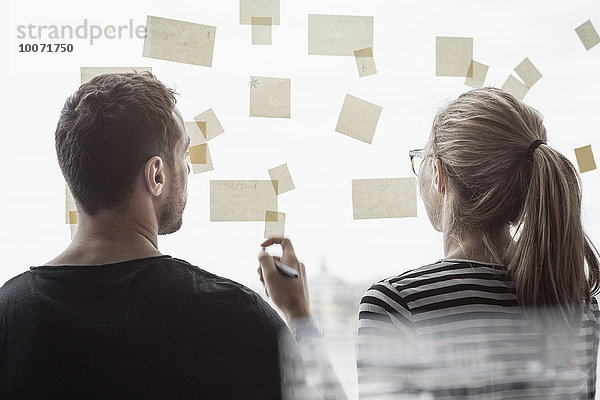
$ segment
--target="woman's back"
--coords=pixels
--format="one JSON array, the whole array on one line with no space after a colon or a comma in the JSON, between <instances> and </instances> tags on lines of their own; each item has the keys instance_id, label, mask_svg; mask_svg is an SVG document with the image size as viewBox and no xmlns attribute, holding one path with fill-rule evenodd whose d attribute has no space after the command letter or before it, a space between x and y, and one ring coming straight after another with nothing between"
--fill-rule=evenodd
<instances>
[{"instance_id":1,"label":"woman's back","mask_svg":"<svg viewBox=\"0 0 600 400\"><path fill-rule=\"evenodd\" d=\"M447 259L381 281L373 285L362 298L360 307L358 368L361 398L412 393L437 398L522 398L593 399L595 394L595 377L598 348L598 305L595 299L583 312L580 328L569 334L554 329L548 320L533 322L518 304L514 286L503 265Z\"/></svg>"}]
</instances>

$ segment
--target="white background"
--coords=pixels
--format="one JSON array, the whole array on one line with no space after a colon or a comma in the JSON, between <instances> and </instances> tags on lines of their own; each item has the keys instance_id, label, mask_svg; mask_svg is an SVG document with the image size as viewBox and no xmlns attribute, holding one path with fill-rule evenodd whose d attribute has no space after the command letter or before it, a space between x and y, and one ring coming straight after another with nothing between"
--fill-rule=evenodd
<instances>
[{"instance_id":1,"label":"white background","mask_svg":"<svg viewBox=\"0 0 600 400\"><path fill-rule=\"evenodd\" d=\"M435 36L474 37L474 59L490 66L485 84L499 87L526 56L544 74L524 99L544 114L549 143L575 162L574 148L591 144L600 162L599 133L600 45L586 52L574 29L589 18L600 30L600 1L501 1L281 0L281 25L273 27L273 46L251 46L251 27L239 25L239 3L235 1L184 0L129 2L111 0L89 3L78 1L29 2L9 1L9 12L0 13L2 68L2 178L0 246L2 250L1 283L33 266L50 261L69 244L69 228L64 222L64 183L54 151L54 131L63 102L78 87L80 66L151 66L155 75L180 93L178 105L186 120L212 107L227 132L209 142L215 171L190 176L188 204L184 216L184 226L178 233L160 238L160 251L258 289L256 258L265 228L261 222L235 223L209 223L209 180L214 179L268 179L268 169L287 162L297 189L279 196L279 210L287 213L286 233L293 239L298 254L313 276L325 262L330 272L350 282L363 285L443 258L442 235L431 228L420 199L417 218L359 221L352 220L351 185L352 178L410 177L407 150L421 147L428 136L433 116L441 105L469 89L461 78L435 77ZM16 25L82 25L85 19L96 25L145 24L147 14L217 26L212 69L142 57L143 39L100 39L90 46L88 40L16 40ZM353 57L309 56L307 49L307 17L309 13L374 16L374 52L378 75L359 78ZM291 119L249 118L249 76L291 77L292 99ZM346 92L384 107L372 145L363 143L334 131ZM600 245L600 177L597 169L583 174L583 226L595 243ZM73 43L73 54L18 54L19 43Z\"/></svg>"},{"instance_id":2,"label":"white background","mask_svg":"<svg viewBox=\"0 0 600 400\"><path fill-rule=\"evenodd\" d=\"M371 282L443 258L442 234L432 229L420 199L417 218L358 221L352 220L351 185L352 178L409 177L408 149L423 147L437 108L469 89L462 78L435 77L435 36L474 37L474 59L490 66L485 84L499 87L523 58L528 57L544 76L529 92L524 101L544 113L549 143L576 163L573 148L591 144L600 162L599 126L600 45L586 52L574 29L589 18L600 30L600 1L385 1L281 0L281 25L273 27L273 46L251 46L251 26L240 25L238 1L182 0L131 2L109 0L92 3L77 1L31 2L9 1L9 13L2 13L2 153L1 242L3 259L0 271L0 284L30 267L48 262L67 246L71 236L64 220L64 181L55 158L54 131L64 99L78 87L80 66L151 66L155 75L180 93L178 106L187 120L212 106L226 131L209 143L215 171L190 176L188 202L181 231L159 239L161 251L257 289L256 259L265 226L260 222L232 223L209 223L209 181L213 179L269 179L267 170L287 162L297 189L279 197L279 210L287 213L286 231L311 274L325 262L330 271L351 282ZM87 39L43 40L16 40L16 25L82 25L85 18L94 25L145 24L147 14L217 26L213 68L142 58L143 39L98 39L92 46ZM374 52L378 74L359 79L353 57L309 56L307 49L307 17L309 13L374 16ZM249 118L249 79L250 75L291 78L292 96L291 119ZM335 133L336 123L346 92L384 107L372 145ZM597 169L583 174L583 228L600 245L600 177ZM74 43L74 53L18 54L18 43Z\"/></svg>"}]
</instances>

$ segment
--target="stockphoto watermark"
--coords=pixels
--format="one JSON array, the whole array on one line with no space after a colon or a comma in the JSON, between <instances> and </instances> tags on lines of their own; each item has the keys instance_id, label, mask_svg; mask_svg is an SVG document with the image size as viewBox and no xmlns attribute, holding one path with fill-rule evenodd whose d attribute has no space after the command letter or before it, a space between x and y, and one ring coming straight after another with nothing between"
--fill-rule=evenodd
<instances>
[{"instance_id":1,"label":"stockphoto watermark","mask_svg":"<svg viewBox=\"0 0 600 400\"><path fill-rule=\"evenodd\" d=\"M94 41L105 38L108 39L135 38L144 39L146 36L146 29L145 25L138 25L134 26L132 19L129 19L128 24L122 25L107 25L103 26L92 24L88 24L88 20L84 19L82 24L76 26L70 25L40 25L36 24L22 25L17 25L17 39L26 39L43 40L50 39L55 40L76 39L88 39L90 44L93 45Z\"/></svg>"}]
</instances>

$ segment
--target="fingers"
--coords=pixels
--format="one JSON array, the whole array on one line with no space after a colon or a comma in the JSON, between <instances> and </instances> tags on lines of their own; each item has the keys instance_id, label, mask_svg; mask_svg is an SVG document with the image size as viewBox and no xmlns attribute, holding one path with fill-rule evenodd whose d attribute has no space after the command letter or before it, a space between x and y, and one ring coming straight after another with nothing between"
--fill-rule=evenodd
<instances>
[{"instance_id":1,"label":"fingers","mask_svg":"<svg viewBox=\"0 0 600 400\"><path fill-rule=\"evenodd\" d=\"M303 283L305 292L307 299L309 299L309 293L307 279L305 266L301 261L299 264L299 273Z\"/></svg>"},{"instance_id":2,"label":"fingers","mask_svg":"<svg viewBox=\"0 0 600 400\"><path fill-rule=\"evenodd\" d=\"M259 275L259 279L265 291L265 295L269 298L269 294L264 279L262 272L262 268L260 264L259 265L258 269L257 267L257 272Z\"/></svg>"},{"instance_id":3,"label":"fingers","mask_svg":"<svg viewBox=\"0 0 600 400\"><path fill-rule=\"evenodd\" d=\"M261 268L261 272L261 276L263 276L262 274L267 274L271 273L276 272L275 266L274 264L273 257L266 253L263 248L259 254L258 257Z\"/></svg>"},{"instance_id":4,"label":"fingers","mask_svg":"<svg viewBox=\"0 0 600 400\"><path fill-rule=\"evenodd\" d=\"M262 272L262 269L260 265L259 266L257 269L257 272L259 276L259 279L263 285L264 286L265 284Z\"/></svg>"},{"instance_id":5,"label":"fingers","mask_svg":"<svg viewBox=\"0 0 600 400\"><path fill-rule=\"evenodd\" d=\"M270 246L274 244L280 244L284 253L287 252L285 251L294 253L294 250L291 242L290 239L286 238L273 237L268 239L260 245L264 248Z\"/></svg>"}]
</instances>

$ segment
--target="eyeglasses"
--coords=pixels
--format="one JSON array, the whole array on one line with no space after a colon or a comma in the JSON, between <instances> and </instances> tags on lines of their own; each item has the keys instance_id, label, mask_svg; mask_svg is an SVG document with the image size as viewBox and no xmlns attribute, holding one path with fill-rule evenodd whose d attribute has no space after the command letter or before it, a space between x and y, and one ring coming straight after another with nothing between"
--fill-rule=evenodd
<instances>
[{"instance_id":1,"label":"eyeglasses","mask_svg":"<svg viewBox=\"0 0 600 400\"><path fill-rule=\"evenodd\" d=\"M409 150L409 154L411 164L411 168L413 173L418 176L420 170L424 155L423 154L423 149L417 149L413 150Z\"/></svg>"}]
</instances>

